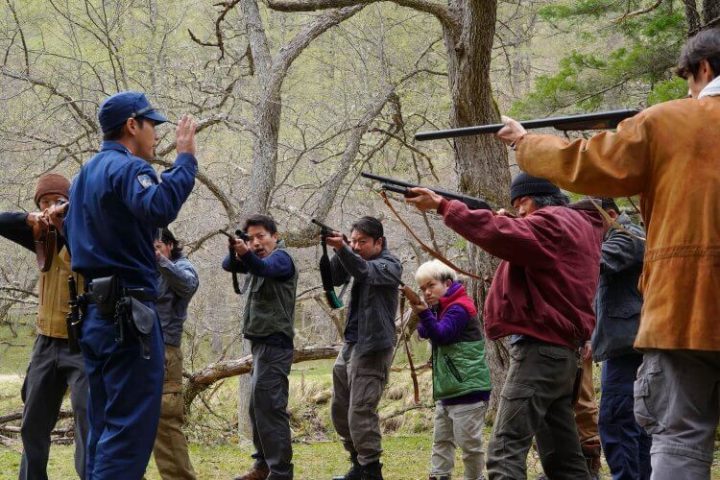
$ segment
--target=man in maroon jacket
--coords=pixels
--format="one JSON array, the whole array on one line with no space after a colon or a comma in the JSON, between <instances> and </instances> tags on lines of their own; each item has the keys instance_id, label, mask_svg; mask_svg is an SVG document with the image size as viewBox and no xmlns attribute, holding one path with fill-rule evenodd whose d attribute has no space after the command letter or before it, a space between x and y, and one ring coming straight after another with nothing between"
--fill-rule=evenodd
<instances>
[{"instance_id":1,"label":"man in maroon jacket","mask_svg":"<svg viewBox=\"0 0 720 480\"><path fill-rule=\"evenodd\" d=\"M447 226L489 253L502 259L496 272L485 303L484 316L486 336L494 340L509 336L511 360L489 446L487 467L490 479L526 479L526 456L535 435L543 468L550 479L589 480L589 475L578 437L572 408L573 388L578 370L578 347L589 339L594 326L593 301L599 270L600 247L602 236L602 218L594 211L567 208L569 200L556 186L545 180L522 173L513 180L511 187L511 202L519 217L514 217L503 211L470 210L460 201L449 201L427 189L417 188L412 190L418 196L406 199L422 210L438 210Z\"/></svg>"}]
</instances>

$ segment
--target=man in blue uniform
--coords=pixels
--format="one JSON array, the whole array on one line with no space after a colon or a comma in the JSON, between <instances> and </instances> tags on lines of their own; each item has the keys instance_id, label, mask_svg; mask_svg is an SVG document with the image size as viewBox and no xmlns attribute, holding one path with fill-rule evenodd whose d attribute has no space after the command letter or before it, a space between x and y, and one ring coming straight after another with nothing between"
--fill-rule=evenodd
<instances>
[{"instance_id":1,"label":"man in blue uniform","mask_svg":"<svg viewBox=\"0 0 720 480\"><path fill-rule=\"evenodd\" d=\"M155 126L168 120L151 106L143 93L127 91L116 94L103 101L98 114L104 137L100 152L82 167L71 188L70 207L64 225L72 257L72 270L84 274L87 291L80 341L90 385L89 417L90 425L87 456L87 479L141 480L153 448L160 411L163 383L164 352L160 326L155 309L157 290L157 269L153 240L158 230L172 222L192 190L197 169L195 156L195 121L184 115L176 130L176 149L178 154L173 167L160 174L161 182L148 163L153 157L157 137Z\"/></svg>"}]
</instances>

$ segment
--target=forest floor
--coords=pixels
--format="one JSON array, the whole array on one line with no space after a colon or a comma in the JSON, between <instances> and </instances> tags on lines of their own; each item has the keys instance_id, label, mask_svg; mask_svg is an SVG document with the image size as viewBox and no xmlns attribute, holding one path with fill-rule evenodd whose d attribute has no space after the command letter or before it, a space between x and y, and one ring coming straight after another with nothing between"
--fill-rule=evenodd
<instances>
[{"instance_id":1,"label":"forest floor","mask_svg":"<svg viewBox=\"0 0 720 480\"><path fill-rule=\"evenodd\" d=\"M290 381L291 396L289 406L294 443L295 478L302 480L330 479L334 475L344 474L348 467L347 457L331 425L329 414L332 360L319 360L293 365ZM429 370L424 368L419 375L421 396L420 406L413 403L410 376L405 366L405 356L398 353L391 378L380 406L380 413L383 432L383 472L386 480L419 480L427 478L432 438L432 411L430 376ZM252 445L247 441L238 440L237 378L231 378L217 384L195 401L188 417L186 432L190 442L190 455L199 479L229 479L245 471L251 464ZM31 334L25 330L19 332L21 340L27 334L29 339L22 341L16 337L0 343L5 350L0 352L0 415L21 411L20 390L32 342ZM20 437L2 429L10 425L18 426L19 421L0 426L0 480L17 478L21 447ZM73 445L53 444L48 471L50 480L74 479ZM533 479L543 472L533 448L528 457L528 478ZM415 343L413 348L417 365L423 363L430 355L424 343ZM716 459L713 465L713 479L720 479L720 453L716 450ZM152 459L146 475L147 480L160 479ZM462 463L458 452L453 478L462 478ZM485 440L489 439L492 421L487 418ZM68 429L69 420L60 420L58 430ZM603 464L602 479L611 479L607 466ZM69 402L66 398L63 408L69 410Z\"/></svg>"}]
</instances>

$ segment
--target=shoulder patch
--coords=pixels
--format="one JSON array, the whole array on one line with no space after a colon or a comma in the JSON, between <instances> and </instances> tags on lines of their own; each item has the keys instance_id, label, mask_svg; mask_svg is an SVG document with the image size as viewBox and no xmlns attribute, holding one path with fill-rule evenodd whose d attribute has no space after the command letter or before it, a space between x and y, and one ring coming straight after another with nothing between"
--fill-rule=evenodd
<instances>
[{"instance_id":1,"label":"shoulder patch","mask_svg":"<svg viewBox=\"0 0 720 480\"><path fill-rule=\"evenodd\" d=\"M155 184L156 183L155 181L150 175L146 174L141 174L137 176L137 179L140 184L143 188L147 188Z\"/></svg>"}]
</instances>

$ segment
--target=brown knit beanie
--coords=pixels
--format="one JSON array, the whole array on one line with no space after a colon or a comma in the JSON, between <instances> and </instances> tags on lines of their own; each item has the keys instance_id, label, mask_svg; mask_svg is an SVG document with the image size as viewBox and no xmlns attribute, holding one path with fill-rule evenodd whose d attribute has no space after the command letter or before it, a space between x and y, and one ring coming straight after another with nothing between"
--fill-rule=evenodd
<instances>
[{"instance_id":1,"label":"brown knit beanie","mask_svg":"<svg viewBox=\"0 0 720 480\"><path fill-rule=\"evenodd\" d=\"M60 174L50 173L51 174L46 174L40 177L37 183L34 199L35 203L39 208L40 199L43 195L52 194L58 194L68 198L69 194L70 184L69 180Z\"/></svg>"}]
</instances>

